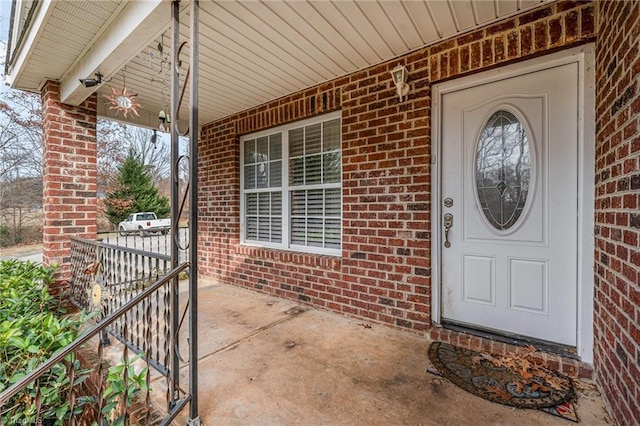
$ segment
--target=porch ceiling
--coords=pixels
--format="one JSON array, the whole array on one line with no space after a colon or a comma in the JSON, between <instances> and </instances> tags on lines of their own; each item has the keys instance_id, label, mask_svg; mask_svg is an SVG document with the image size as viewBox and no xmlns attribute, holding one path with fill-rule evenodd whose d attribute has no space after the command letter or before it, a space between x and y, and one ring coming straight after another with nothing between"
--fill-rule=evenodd
<instances>
[{"instance_id":1,"label":"porch ceiling","mask_svg":"<svg viewBox=\"0 0 640 426\"><path fill-rule=\"evenodd\" d=\"M421 47L534 7L547 0L395 0L231 1L200 1L200 122L206 123L316 84L368 67ZM15 88L36 92L45 80L60 80L63 102L80 103L95 90L81 87L76 79L91 77L100 70L108 81L99 86L99 115L152 127L156 127L158 110L169 108L169 76L167 63L170 43L169 1L126 2L122 0L99 0L83 1L61 0L52 2L33 2L35 8L23 38L16 34L10 48L7 81ZM108 108L106 96L114 89L120 92L125 84L129 93L137 94L141 116L124 118ZM182 1L182 40L188 40L188 2ZM182 56L181 79L185 76L188 64L188 45ZM186 92L181 116L187 118L188 96Z\"/></svg>"}]
</instances>

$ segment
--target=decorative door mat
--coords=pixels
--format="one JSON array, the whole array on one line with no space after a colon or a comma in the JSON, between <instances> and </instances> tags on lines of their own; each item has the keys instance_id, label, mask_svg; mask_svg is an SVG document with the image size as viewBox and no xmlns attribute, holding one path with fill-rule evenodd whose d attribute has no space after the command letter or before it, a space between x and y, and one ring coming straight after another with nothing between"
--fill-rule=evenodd
<instances>
[{"instance_id":1,"label":"decorative door mat","mask_svg":"<svg viewBox=\"0 0 640 426\"><path fill-rule=\"evenodd\" d=\"M572 402L575 398L573 383L570 378L542 366L541 361L531 356L537 350L532 347L524 348L519 355L505 356L495 356L458 347L442 342L432 342L428 352L429 359L440 374L461 388L475 395L490 401L519 408L538 409L576 422L578 421Z\"/></svg>"}]
</instances>

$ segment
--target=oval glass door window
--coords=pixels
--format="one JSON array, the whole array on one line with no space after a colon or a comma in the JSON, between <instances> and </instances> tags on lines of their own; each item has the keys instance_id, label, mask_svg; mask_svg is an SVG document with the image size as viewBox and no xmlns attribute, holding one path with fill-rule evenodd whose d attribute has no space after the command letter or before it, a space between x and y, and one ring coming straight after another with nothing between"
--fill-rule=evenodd
<instances>
[{"instance_id":1,"label":"oval glass door window","mask_svg":"<svg viewBox=\"0 0 640 426\"><path fill-rule=\"evenodd\" d=\"M477 195L481 210L487 221L498 230L507 230L515 224L521 215L526 204L531 176L531 159L529 143L525 128L519 120L511 112L504 110L499 110L490 117L481 134L477 145L475 165L476 187Z\"/></svg>"}]
</instances>

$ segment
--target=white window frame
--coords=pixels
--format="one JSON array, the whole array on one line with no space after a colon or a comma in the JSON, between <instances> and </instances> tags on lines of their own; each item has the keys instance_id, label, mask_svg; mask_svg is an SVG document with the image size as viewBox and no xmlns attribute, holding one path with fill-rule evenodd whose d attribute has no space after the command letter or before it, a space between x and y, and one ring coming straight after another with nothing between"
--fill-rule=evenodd
<instances>
[{"instance_id":1,"label":"white window frame","mask_svg":"<svg viewBox=\"0 0 640 426\"><path fill-rule=\"evenodd\" d=\"M341 110L334 112L311 118L293 122L280 126L241 136L240 141L240 244L250 246L263 247L307 253L340 256L342 252L342 246L338 249L304 246L291 244L291 208L290 191L297 189L302 189L298 186L289 186L289 131L295 129L342 118ZM272 192L280 190L282 195L282 243L249 240L245 240L246 225L245 176L244 149L245 141L275 134L281 132L282 140L282 186L278 188L271 187L251 192ZM313 185L319 188L342 188L342 166L340 169L341 178L339 183ZM341 198L340 233L342 236L343 211ZM339 138L342 142L342 134Z\"/></svg>"}]
</instances>

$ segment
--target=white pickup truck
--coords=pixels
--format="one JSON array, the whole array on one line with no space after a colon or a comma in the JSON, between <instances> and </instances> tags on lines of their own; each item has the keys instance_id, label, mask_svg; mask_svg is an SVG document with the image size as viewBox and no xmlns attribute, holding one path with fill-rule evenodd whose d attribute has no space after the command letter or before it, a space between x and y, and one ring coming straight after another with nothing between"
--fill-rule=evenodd
<instances>
[{"instance_id":1,"label":"white pickup truck","mask_svg":"<svg viewBox=\"0 0 640 426\"><path fill-rule=\"evenodd\" d=\"M137 233L142 237L146 236L152 233L160 233L165 236L171 229L171 223L170 219L157 219L155 212L143 212L132 214L125 220L119 223L119 233L123 236L133 233Z\"/></svg>"}]
</instances>

